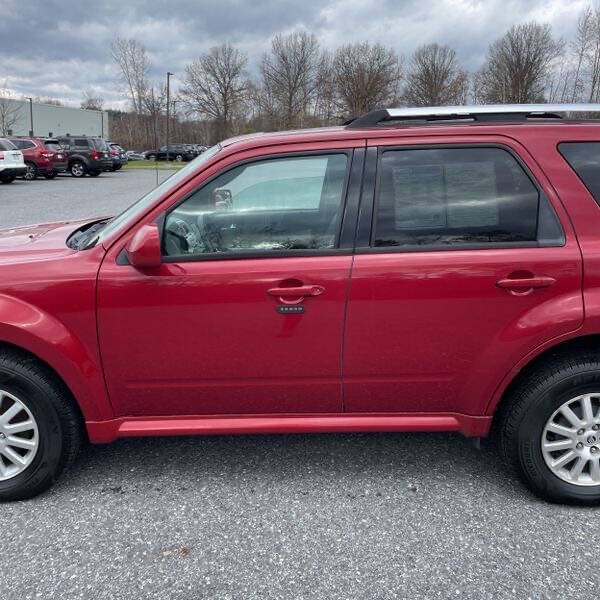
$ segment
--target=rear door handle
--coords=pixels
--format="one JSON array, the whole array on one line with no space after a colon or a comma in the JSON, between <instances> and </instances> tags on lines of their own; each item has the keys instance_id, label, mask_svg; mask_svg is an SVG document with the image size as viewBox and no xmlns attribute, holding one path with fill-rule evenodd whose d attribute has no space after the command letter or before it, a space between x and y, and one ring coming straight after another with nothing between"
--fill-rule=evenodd
<instances>
[{"instance_id":1,"label":"rear door handle","mask_svg":"<svg viewBox=\"0 0 600 600\"><path fill-rule=\"evenodd\" d=\"M501 279L496 283L497 286L514 292L523 294L528 293L536 289L550 287L556 283L556 279L549 276L537 275L533 275L529 277L511 278L509 277Z\"/></svg>"},{"instance_id":2,"label":"rear door handle","mask_svg":"<svg viewBox=\"0 0 600 600\"><path fill-rule=\"evenodd\" d=\"M316 296L320 295L325 291L324 287L317 285L304 285L306 286L290 287L276 287L268 290L268 294L281 298L300 298L310 296Z\"/></svg>"}]
</instances>

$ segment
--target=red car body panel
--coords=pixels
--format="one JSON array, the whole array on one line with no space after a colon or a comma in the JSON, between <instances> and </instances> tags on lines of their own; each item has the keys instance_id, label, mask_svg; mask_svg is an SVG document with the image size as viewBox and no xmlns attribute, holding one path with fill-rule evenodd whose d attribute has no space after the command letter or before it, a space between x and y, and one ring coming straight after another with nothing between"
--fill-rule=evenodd
<instances>
[{"instance_id":1,"label":"red car body panel","mask_svg":"<svg viewBox=\"0 0 600 600\"><path fill-rule=\"evenodd\" d=\"M121 436L267 432L447 430L485 436L505 388L532 359L561 342L600 333L600 208L557 150L559 141L600 140L600 127L585 123L435 126L365 130L341 129L251 136L227 142L221 152L91 250L77 251L65 247L65 240L78 224L60 224L0 233L0 341L24 348L48 363L62 377L80 405L92 441L109 441ZM489 144L509 148L525 163L555 210L565 232L565 246L405 252L348 248L331 255L172 262L147 270L120 263L119 257L140 227L156 220L165 210L223 168L249 158L286 153L408 144L420 146ZM305 314L277 314L277 300L266 292L274 286L321 285L325 293L304 300ZM553 286L518 296L495 285L500 279L523 271L557 280Z\"/></svg>"}]
</instances>

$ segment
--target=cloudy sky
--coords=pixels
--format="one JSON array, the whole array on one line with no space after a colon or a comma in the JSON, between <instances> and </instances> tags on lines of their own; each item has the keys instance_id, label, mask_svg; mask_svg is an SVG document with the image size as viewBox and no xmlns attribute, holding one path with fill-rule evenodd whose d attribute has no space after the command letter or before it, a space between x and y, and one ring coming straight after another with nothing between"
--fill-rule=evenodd
<instances>
[{"instance_id":1,"label":"cloudy sky","mask_svg":"<svg viewBox=\"0 0 600 600\"><path fill-rule=\"evenodd\" d=\"M416 46L433 41L453 46L465 68L474 69L481 64L488 44L513 24L533 20L551 24L556 37L572 39L578 14L589 0L208 0L103 0L76 2L61 0L0 0L0 87L4 83L18 95L54 97L78 106L84 89L90 88L103 97L108 107L123 107L125 102L117 84L117 71L110 57L110 43L116 37L134 37L147 47L152 65L152 79L162 80L167 69L175 74L174 87L178 85L186 64L214 45L229 41L247 53L252 74L274 33L304 29L317 35L322 46L332 48L344 43L361 40L377 41L394 48L407 57Z\"/></svg>"}]
</instances>

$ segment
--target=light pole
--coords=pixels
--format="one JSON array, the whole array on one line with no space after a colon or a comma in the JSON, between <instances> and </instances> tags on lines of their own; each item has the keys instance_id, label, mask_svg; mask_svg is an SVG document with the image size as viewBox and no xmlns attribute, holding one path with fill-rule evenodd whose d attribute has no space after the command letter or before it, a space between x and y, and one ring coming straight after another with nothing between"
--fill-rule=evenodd
<instances>
[{"instance_id":1,"label":"light pole","mask_svg":"<svg viewBox=\"0 0 600 600\"><path fill-rule=\"evenodd\" d=\"M168 164L169 158L169 116L170 94L170 78L174 74L167 72L167 106L166 139L166 159Z\"/></svg>"},{"instance_id":2,"label":"light pole","mask_svg":"<svg viewBox=\"0 0 600 600\"><path fill-rule=\"evenodd\" d=\"M30 130L29 135L32 136L34 135L33 113L32 104L32 99L31 97L27 97L25 98L29 101L30 113Z\"/></svg>"}]
</instances>

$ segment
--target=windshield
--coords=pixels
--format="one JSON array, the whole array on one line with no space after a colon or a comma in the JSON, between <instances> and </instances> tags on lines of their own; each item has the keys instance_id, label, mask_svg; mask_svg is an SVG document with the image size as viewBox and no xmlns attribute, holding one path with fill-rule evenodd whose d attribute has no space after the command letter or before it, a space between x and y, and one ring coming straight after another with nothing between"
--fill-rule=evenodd
<instances>
[{"instance_id":1,"label":"windshield","mask_svg":"<svg viewBox=\"0 0 600 600\"><path fill-rule=\"evenodd\" d=\"M138 215L143 212L148 208L161 196L165 193L177 187L191 172L196 170L198 166L206 162L216 155L222 149L219 144L212 147L190 162L128 208L119 215L108 221L100 231L95 231L96 235L88 240L84 247L88 248L101 242L128 222L134 222Z\"/></svg>"}]
</instances>

